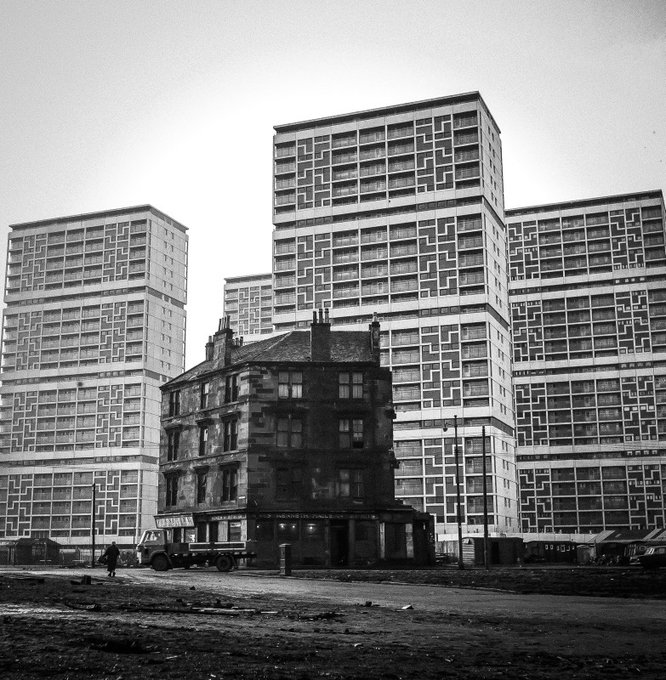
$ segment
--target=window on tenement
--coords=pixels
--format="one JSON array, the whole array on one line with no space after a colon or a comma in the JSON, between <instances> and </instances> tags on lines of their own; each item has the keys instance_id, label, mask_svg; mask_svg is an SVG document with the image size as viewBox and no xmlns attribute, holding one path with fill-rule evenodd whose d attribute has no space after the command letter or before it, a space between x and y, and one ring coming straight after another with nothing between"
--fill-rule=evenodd
<instances>
[{"instance_id":1,"label":"window on tenement","mask_svg":"<svg viewBox=\"0 0 666 680\"><path fill-rule=\"evenodd\" d=\"M210 387L210 382L206 381L206 382L202 383L200 387L200 408L203 409L208 408L209 403Z\"/></svg>"},{"instance_id":2,"label":"window on tenement","mask_svg":"<svg viewBox=\"0 0 666 680\"><path fill-rule=\"evenodd\" d=\"M197 503L203 503L206 501L207 485L207 471L199 471L197 474Z\"/></svg>"},{"instance_id":3,"label":"window on tenement","mask_svg":"<svg viewBox=\"0 0 666 680\"><path fill-rule=\"evenodd\" d=\"M198 452L199 456L204 456L207 454L208 434L208 428L207 424L199 427L199 435Z\"/></svg>"},{"instance_id":4,"label":"window on tenement","mask_svg":"<svg viewBox=\"0 0 666 680\"><path fill-rule=\"evenodd\" d=\"M169 416L175 416L180 414L180 390L175 390L169 393Z\"/></svg>"},{"instance_id":5,"label":"window on tenement","mask_svg":"<svg viewBox=\"0 0 666 680\"><path fill-rule=\"evenodd\" d=\"M355 419L344 418L339 420L339 444L340 448L345 449L351 448L360 449L364 448L364 434L363 419Z\"/></svg>"},{"instance_id":6,"label":"window on tenement","mask_svg":"<svg viewBox=\"0 0 666 680\"><path fill-rule=\"evenodd\" d=\"M227 403L237 401L239 392L238 387L238 374L226 376L225 381L225 402Z\"/></svg>"},{"instance_id":7,"label":"window on tenement","mask_svg":"<svg viewBox=\"0 0 666 680\"><path fill-rule=\"evenodd\" d=\"M295 500L301 498L303 491L303 470L299 467L278 467L276 470L276 498L279 500Z\"/></svg>"},{"instance_id":8,"label":"window on tenement","mask_svg":"<svg viewBox=\"0 0 666 680\"><path fill-rule=\"evenodd\" d=\"M167 433L167 461L174 461L178 459L179 452L180 438L180 431L176 430L172 430Z\"/></svg>"},{"instance_id":9,"label":"window on tenement","mask_svg":"<svg viewBox=\"0 0 666 680\"><path fill-rule=\"evenodd\" d=\"M363 471L359 469L338 469L338 496L344 498L360 498L364 497L364 488Z\"/></svg>"},{"instance_id":10,"label":"window on tenement","mask_svg":"<svg viewBox=\"0 0 666 680\"><path fill-rule=\"evenodd\" d=\"M301 448L303 443L303 424L301 419L295 417L289 416L278 418L277 425L277 446L283 448Z\"/></svg>"},{"instance_id":11,"label":"window on tenement","mask_svg":"<svg viewBox=\"0 0 666 680\"><path fill-rule=\"evenodd\" d=\"M165 503L167 507L171 507L177 505L178 489L178 475L168 475L165 477L166 483L166 494Z\"/></svg>"},{"instance_id":12,"label":"window on tenement","mask_svg":"<svg viewBox=\"0 0 666 680\"><path fill-rule=\"evenodd\" d=\"M221 501L225 502L237 500L238 471L236 466L227 466L222 469L222 484Z\"/></svg>"},{"instance_id":13,"label":"window on tenement","mask_svg":"<svg viewBox=\"0 0 666 680\"><path fill-rule=\"evenodd\" d=\"M363 395L363 372L345 372L339 374L339 393L338 395L340 399L362 399Z\"/></svg>"},{"instance_id":14,"label":"window on tenement","mask_svg":"<svg viewBox=\"0 0 666 680\"><path fill-rule=\"evenodd\" d=\"M280 399L295 398L302 398L303 377L301 371L279 371L278 376L278 396Z\"/></svg>"},{"instance_id":15,"label":"window on tenement","mask_svg":"<svg viewBox=\"0 0 666 680\"><path fill-rule=\"evenodd\" d=\"M224 421L224 427L223 450L228 451L236 450L238 447L238 423L237 419L232 419Z\"/></svg>"}]
</instances>

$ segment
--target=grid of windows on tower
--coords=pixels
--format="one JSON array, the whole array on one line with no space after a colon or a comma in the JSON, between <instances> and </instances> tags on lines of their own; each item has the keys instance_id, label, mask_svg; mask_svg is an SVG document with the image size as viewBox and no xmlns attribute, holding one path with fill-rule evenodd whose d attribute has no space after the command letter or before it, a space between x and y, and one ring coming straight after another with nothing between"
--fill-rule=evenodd
<instances>
[{"instance_id":1,"label":"grid of windows on tower","mask_svg":"<svg viewBox=\"0 0 666 680\"><path fill-rule=\"evenodd\" d=\"M17 310L15 306L8 308L4 316L3 339L3 370L56 369L70 369L82 366L89 366L116 361L131 362L141 362L144 358L144 342L146 338L146 304L144 300L105 302L82 298L83 303L54 309L42 308L24 312Z\"/></svg>"},{"instance_id":2,"label":"grid of windows on tower","mask_svg":"<svg viewBox=\"0 0 666 680\"><path fill-rule=\"evenodd\" d=\"M375 307L390 303L409 302L449 295L471 296L488 295L498 309L505 312L504 251L505 234L502 225L488 214L470 212L471 214L410 221L402 223L295 237L277 238L274 242L274 314L278 315L325 305L335 310L366 305Z\"/></svg>"},{"instance_id":3,"label":"grid of windows on tower","mask_svg":"<svg viewBox=\"0 0 666 680\"><path fill-rule=\"evenodd\" d=\"M106 509L96 522L96 532L98 536L135 536L137 529L137 515L140 509L139 471L132 470L86 471L85 469L73 472L37 473L30 472L7 475L0 474L0 537L24 536L29 535L38 536L84 538L86 542L90 538L93 484L95 485L96 504ZM11 509L20 505L24 507L30 505L30 512L15 513Z\"/></svg>"},{"instance_id":4,"label":"grid of windows on tower","mask_svg":"<svg viewBox=\"0 0 666 680\"><path fill-rule=\"evenodd\" d=\"M272 320L273 292L270 281L262 285L238 286L230 287L225 285L224 302L224 314L229 317L230 326L234 329L237 334L241 336L270 333L273 329Z\"/></svg>"},{"instance_id":5,"label":"grid of windows on tower","mask_svg":"<svg viewBox=\"0 0 666 680\"><path fill-rule=\"evenodd\" d=\"M71 388L45 389L31 391L24 389L0 396L0 414L5 425L0 435L0 453L15 450L43 452L53 452L92 449L102 447L135 447L143 445L142 412L142 385L125 383Z\"/></svg>"},{"instance_id":6,"label":"grid of windows on tower","mask_svg":"<svg viewBox=\"0 0 666 680\"><path fill-rule=\"evenodd\" d=\"M52 231L23 236L13 233L9 241L6 291L8 295L27 291L64 289L83 285L124 280L140 279L146 276L147 219L88 227L58 232Z\"/></svg>"},{"instance_id":7,"label":"grid of windows on tower","mask_svg":"<svg viewBox=\"0 0 666 680\"><path fill-rule=\"evenodd\" d=\"M481 178L479 143L480 139L478 114L476 109L461 113L431 116L405 122L391 123L331 134L314 135L301 132L296 141L276 142L274 169L275 174L274 203L275 214L303 209L361 203L410 196L423 192L455 188L460 189L479 187Z\"/></svg>"},{"instance_id":8,"label":"grid of windows on tower","mask_svg":"<svg viewBox=\"0 0 666 680\"><path fill-rule=\"evenodd\" d=\"M664 247L663 201L660 195L628 196L596 201L577 212L576 206L551 207L507 215L510 244L514 376L522 529L526 531L590 531L664 526L663 488L666 478L663 443L666 432L666 254Z\"/></svg>"}]
</instances>

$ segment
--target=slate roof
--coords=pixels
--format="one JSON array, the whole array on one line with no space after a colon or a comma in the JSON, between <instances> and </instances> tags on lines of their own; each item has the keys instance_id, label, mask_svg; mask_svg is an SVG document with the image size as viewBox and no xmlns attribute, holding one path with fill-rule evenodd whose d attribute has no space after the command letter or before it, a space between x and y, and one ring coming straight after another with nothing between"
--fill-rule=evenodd
<instances>
[{"instance_id":1,"label":"slate roof","mask_svg":"<svg viewBox=\"0 0 666 680\"><path fill-rule=\"evenodd\" d=\"M231 352L231 361L225 368L248 362L272 363L277 362L292 363L310 361L310 330L294 331L245 345L233 346ZM330 362L356 363L361 362L374 362L371 350L369 331L330 331ZM199 376L213 370L212 361L204 361L166 383L163 387L193 380Z\"/></svg>"}]
</instances>

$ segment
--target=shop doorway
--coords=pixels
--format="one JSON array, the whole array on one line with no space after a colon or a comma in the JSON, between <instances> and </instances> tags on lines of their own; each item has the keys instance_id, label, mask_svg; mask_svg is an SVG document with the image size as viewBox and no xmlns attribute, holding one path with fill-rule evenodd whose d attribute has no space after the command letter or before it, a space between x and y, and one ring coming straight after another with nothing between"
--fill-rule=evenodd
<instances>
[{"instance_id":1,"label":"shop doorway","mask_svg":"<svg viewBox=\"0 0 666 680\"><path fill-rule=\"evenodd\" d=\"M331 567L339 567L348 566L349 554L349 530L347 521L331 521L330 526L330 545Z\"/></svg>"}]
</instances>

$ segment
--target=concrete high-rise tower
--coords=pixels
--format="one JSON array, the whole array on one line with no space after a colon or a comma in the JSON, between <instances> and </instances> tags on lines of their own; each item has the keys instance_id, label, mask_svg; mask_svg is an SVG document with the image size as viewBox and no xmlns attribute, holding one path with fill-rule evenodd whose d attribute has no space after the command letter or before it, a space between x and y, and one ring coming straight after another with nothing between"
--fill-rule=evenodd
<instances>
[{"instance_id":1,"label":"concrete high-rise tower","mask_svg":"<svg viewBox=\"0 0 666 680\"><path fill-rule=\"evenodd\" d=\"M652 191L506 210L510 244L510 286L513 320L514 372L522 530L527 531L588 532L616 529L663 529L666 518L664 491L666 484L666 264L663 192Z\"/></svg>"},{"instance_id":2,"label":"concrete high-rise tower","mask_svg":"<svg viewBox=\"0 0 666 680\"><path fill-rule=\"evenodd\" d=\"M508 243L503 221L502 155L499 129L479 93L469 93L274 127L274 223L273 242L274 321L276 332L309 325L313 308L328 307L333 325L350 328L379 316L383 330L382 361L393 370L395 421L395 452L401 466L396 472L396 497L436 516L439 538L456 533L456 452L459 459L458 480L462 499L461 518L467 532L477 530L483 522L483 449L487 454L489 523L492 531L518 530L518 516L511 381L511 342L508 291ZM454 447L454 420L457 424L458 448ZM486 447L481 435L485 426Z\"/></svg>"},{"instance_id":3,"label":"concrete high-rise tower","mask_svg":"<svg viewBox=\"0 0 666 680\"><path fill-rule=\"evenodd\" d=\"M9 233L3 326L0 449L0 537L5 540L26 537L48 537L66 546L89 546L93 510L98 544L116 540L120 546L132 546L141 527L151 524L156 509L160 422L160 385L184 370L185 314L187 274L187 228L148 205L14 225ZM96 506L92 507L94 484Z\"/></svg>"},{"instance_id":4,"label":"concrete high-rise tower","mask_svg":"<svg viewBox=\"0 0 666 680\"><path fill-rule=\"evenodd\" d=\"M224 291L224 315L229 317L229 325L245 343L258 340L273 332L272 313L272 275L268 273L254 276L241 276L225 278Z\"/></svg>"}]
</instances>

